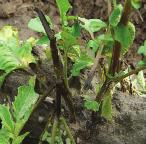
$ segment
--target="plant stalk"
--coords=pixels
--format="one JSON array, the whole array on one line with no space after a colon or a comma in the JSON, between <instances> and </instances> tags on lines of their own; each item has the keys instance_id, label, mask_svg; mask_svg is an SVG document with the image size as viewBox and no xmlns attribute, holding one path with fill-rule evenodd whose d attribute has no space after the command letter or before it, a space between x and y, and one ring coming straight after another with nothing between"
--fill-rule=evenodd
<instances>
[{"instance_id":1,"label":"plant stalk","mask_svg":"<svg viewBox=\"0 0 146 144\"><path fill-rule=\"evenodd\" d=\"M115 44L113 50L111 63L109 69L108 75L110 75L114 76L117 71L118 73L119 69L119 62L121 50L121 44L117 41L115 41ZM132 7L131 6L131 0L126 0L124 8L124 11L120 21L121 24L126 25L127 25L129 21L129 17L131 12ZM101 102L104 98L106 92L109 88L109 87L112 82L108 77L107 77L101 88L101 89L97 95L96 97L96 101Z\"/></svg>"},{"instance_id":2,"label":"plant stalk","mask_svg":"<svg viewBox=\"0 0 146 144\"><path fill-rule=\"evenodd\" d=\"M54 118L54 121L52 131L51 140L51 144L55 144L55 138L57 134L57 129L59 125L59 121L58 118Z\"/></svg>"},{"instance_id":3,"label":"plant stalk","mask_svg":"<svg viewBox=\"0 0 146 144\"><path fill-rule=\"evenodd\" d=\"M72 143L72 144L76 144L72 134L69 127L68 126L64 117L61 117L60 119L62 124L63 124L68 136Z\"/></svg>"},{"instance_id":4,"label":"plant stalk","mask_svg":"<svg viewBox=\"0 0 146 144\"><path fill-rule=\"evenodd\" d=\"M55 34L53 30L49 27L49 24L46 19L42 11L37 8L35 8L35 10L37 13L43 26L48 37L50 41L50 45L52 57L53 61L54 69L56 76L57 80L61 81L59 82L60 84L60 88L55 89L58 90L60 90L56 93L57 97L59 95L58 99L56 96L56 103L59 104L59 108L61 108L60 106L61 104L57 103L60 101L60 97L63 96L65 101L69 108L71 112L71 113L75 114L75 110L74 109L73 103L71 99L72 98L68 98L71 96L69 91L68 90L68 89L65 84L64 80L63 71L63 67L58 54L57 44ZM74 121L75 119L75 115L74 116ZM59 84L55 85L58 86L58 85ZM60 92L60 96L59 94ZM67 92L64 92L65 91Z\"/></svg>"}]
</instances>

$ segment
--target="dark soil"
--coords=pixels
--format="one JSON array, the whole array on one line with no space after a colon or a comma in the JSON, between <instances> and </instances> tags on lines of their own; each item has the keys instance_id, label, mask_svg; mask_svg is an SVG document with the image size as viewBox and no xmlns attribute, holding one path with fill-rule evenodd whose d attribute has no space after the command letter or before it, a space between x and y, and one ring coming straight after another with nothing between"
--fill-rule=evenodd
<instances>
[{"instance_id":1,"label":"dark soil","mask_svg":"<svg viewBox=\"0 0 146 144\"><path fill-rule=\"evenodd\" d=\"M80 96L80 89L78 90L74 99L77 116L77 123L75 124L69 123L73 131L75 137L78 144L146 144L146 98L137 96L133 96L128 94L124 94L118 91L114 94L113 99L113 113L114 117L112 122L104 122L93 126L90 121L90 112L85 111L83 108L83 101ZM33 32L27 28L28 21L32 18L36 16L36 14L34 11L34 7L38 7L51 17L56 25L56 30L58 30L59 21L58 16L58 12L56 8L54 0L4 0L6 1L0 0L0 27L7 25L12 25L18 28L20 32L20 39L25 40L31 36L39 37L37 33ZM22 144L38 144L39 139L38 139L43 130L46 125L49 116L52 114L54 105L49 101L45 101L40 104L31 117L25 127L23 131L30 131L30 135L25 140ZM75 14L89 18L100 18L107 21L107 9L106 0L70 0L73 4L73 9L70 13ZM140 11L143 21L141 20L140 16L136 11L132 15L132 21L135 23L137 31L135 42L131 48L125 59L134 64L138 61L141 57L137 55L137 50L139 46L143 43L146 37L146 2L143 0L142 7ZM0 100L3 104L4 100L4 94L8 94L13 101L14 96L17 95L17 88L21 85L27 83L29 74L25 72L20 70L12 73L6 80L0 93ZM38 77L42 77L42 75L45 75L45 81L49 88L54 84L54 80L53 75L54 75L52 66L53 65L46 61L41 64L41 69L38 74ZM36 91L40 94L48 90L41 85L36 85ZM66 110L65 117L69 116L69 113L64 104L63 105ZM49 95L53 100L54 96L54 91ZM81 86L79 85L73 88L81 88ZM77 80L72 83L78 83L78 80Z\"/></svg>"}]
</instances>

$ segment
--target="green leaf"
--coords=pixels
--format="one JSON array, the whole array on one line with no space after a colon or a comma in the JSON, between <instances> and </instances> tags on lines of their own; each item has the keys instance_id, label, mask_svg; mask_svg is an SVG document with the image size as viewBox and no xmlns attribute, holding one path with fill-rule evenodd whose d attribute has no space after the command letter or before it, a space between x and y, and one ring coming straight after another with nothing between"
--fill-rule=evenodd
<instances>
[{"instance_id":1,"label":"green leaf","mask_svg":"<svg viewBox=\"0 0 146 144\"><path fill-rule=\"evenodd\" d=\"M16 139L13 140L12 144L21 144L23 140L29 133L27 131L26 133L20 136L17 136Z\"/></svg>"},{"instance_id":2,"label":"green leaf","mask_svg":"<svg viewBox=\"0 0 146 144\"><path fill-rule=\"evenodd\" d=\"M72 27L72 35L76 37L79 37L80 36L81 28L81 27L78 21L76 22L75 23Z\"/></svg>"},{"instance_id":3,"label":"green leaf","mask_svg":"<svg viewBox=\"0 0 146 144\"><path fill-rule=\"evenodd\" d=\"M92 48L94 52L95 54L96 52L99 47L100 43L96 40L90 40L87 45L88 48Z\"/></svg>"},{"instance_id":4,"label":"green leaf","mask_svg":"<svg viewBox=\"0 0 146 144\"><path fill-rule=\"evenodd\" d=\"M3 128L7 129L9 132L13 132L14 130L14 123L12 118L8 107L3 105L0 105L0 118L2 121Z\"/></svg>"},{"instance_id":5,"label":"green leaf","mask_svg":"<svg viewBox=\"0 0 146 144\"><path fill-rule=\"evenodd\" d=\"M30 82L29 85L19 87L18 92L18 94L16 98L15 96L15 100L13 104L14 114L14 115L16 119L16 121L18 121L24 118L30 111L32 106L34 105L38 98L38 94L35 93L34 88L34 84L33 86Z\"/></svg>"},{"instance_id":6,"label":"green leaf","mask_svg":"<svg viewBox=\"0 0 146 144\"><path fill-rule=\"evenodd\" d=\"M112 120L112 97L110 91L107 91L107 92L102 104L102 114L101 115L108 120Z\"/></svg>"},{"instance_id":7,"label":"green leaf","mask_svg":"<svg viewBox=\"0 0 146 144\"><path fill-rule=\"evenodd\" d=\"M41 21L40 21L39 17L38 17L31 19L28 23L28 28L29 28L34 31L46 34L46 33L43 26L42 25ZM50 18L47 16L45 16L51 28L52 29L53 29L53 25Z\"/></svg>"},{"instance_id":8,"label":"green leaf","mask_svg":"<svg viewBox=\"0 0 146 144\"><path fill-rule=\"evenodd\" d=\"M146 41L145 39L144 45L139 47L138 52L138 54L144 54L142 55L146 56Z\"/></svg>"},{"instance_id":9,"label":"green leaf","mask_svg":"<svg viewBox=\"0 0 146 144\"><path fill-rule=\"evenodd\" d=\"M104 22L99 19L88 19L78 17L80 18L78 18L83 24L80 25L90 33L93 33L98 31L101 30L101 29L106 27L107 26L105 22Z\"/></svg>"},{"instance_id":10,"label":"green leaf","mask_svg":"<svg viewBox=\"0 0 146 144\"><path fill-rule=\"evenodd\" d=\"M5 76L15 69L19 68L23 68L27 67L29 63L35 62L35 60L31 53L32 49L32 45L29 41L23 42L21 45L18 38L18 31L13 28L14 27L8 26L4 26L0 31L0 61L1 61L0 65L0 69L5 71L5 73L1 76L0 77L0 85L1 85L3 81ZM7 37L6 34L6 33L8 33Z\"/></svg>"},{"instance_id":11,"label":"green leaf","mask_svg":"<svg viewBox=\"0 0 146 144\"><path fill-rule=\"evenodd\" d=\"M77 45L77 38L72 35L71 33L66 30L65 30L61 32L61 38L63 41L63 46L65 51L66 49L69 50L73 45Z\"/></svg>"},{"instance_id":12,"label":"green leaf","mask_svg":"<svg viewBox=\"0 0 146 144\"><path fill-rule=\"evenodd\" d=\"M87 45L87 47L89 47L93 49L93 50L95 54L104 43L104 49L103 47L102 55L106 55L107 56L111 55L112 50L113 46L113 39L111 35L112 34L108 34L104 35L106 34L103 34L99 35L96 39L92 40L89 41Z\"/></svg>"},{"instance_id":13,"label":"green leaf","mask_svg":"<svg viewBox=\"0 0 146 144\"><path fill-rule=\"evenodd\" d=\"M109 18L109 22L111 26L112 25L114 27L116 27L120 21L122 14L123 10L123 6L120 4L116 6L111 15Z\"/></svg>"},{"instance_id":14,"label":"green leaf","mask_svg":"<svg viewBox=\"0 0 146 144\"><path fill-rule=\"evenodd\" d=\"M58 8L59 8L60 15L62 20L62 23L64 23L67 19L66 15L69 9L72 8L72 7L69 2L68 0L56 0Z\"/></svg>"},{"instance_id":15,"label":"green leaf","mask_svg":"<svg viewBox=\"0 0 146 144\"><path fill-rule=\"evenodd\" d=\"M73 76L78 76L79 75L81 70L87 67L92 65L93 63L93 59L90 58L87 54L83 53L82 53L80 57L78 58L73 66L72 70L71 71Z\"/></svg>"},{"instance_id":16,"label":"green leaf","mask_svg":"<svg viewBox=\"0 0 146 144\"><path fill-rule=\"evenodd\" d=\"M133 8L138 9L141 7L141 0L131 0L131 1Z\"/></svg>"},{"instance_id":17,"label":"green leaf","mask_svg":"<svg viewBox=\"0 0 146 144\"><path fill-rule=\"evenodd\" d=\"M9 133L8 131L4 129L0 129L0 144L9 144L9 138L10 140Z\"/></svg>"},{"instance_id":18,"label":"green leaf","mask_svg":"<svg viewBox=\"0 0 146 144\"><path fill-rule=\"evenodd\" d=\"M36 45L45 45L43 44L49 45L50 43L50 42L47 36L46 35L42 37L36 42Z\"/></svg>"},{"instance_id":19,"label":"green leaf","mask_svg":"<svg viewBox=\"0 0 146 144\"><path fill-rule=\"evenodd\" d=\"M146 64L146 60L142 60L138 62L138 66L145 66Z\"/></svg>"},{"instance_id":20,"label":"green leaf","mask_svg":"<svg viewBox=\"0 0 146 144\"><path fill-rule=\"evenodd\" d=\"M116 40L121 43L122 49L122 53L125 54L128 50L128 48L132 45L135 38L135 27L130 21L126 26L122 24L120 24L116 27L114 29L115 36L115 40Z\"/></svg>"},{"instance_id":21,"label":"green leaf","mask_svg":"<svg viewBox=\"0 0 146 144\"><path fill-rule=\"evenodd\" d=\"M84 106L87 110L91 110L97 112L95 111L99 111L99 108L100 104L94 100L93 100L88 96L84 96L84 102L85 100L84 105Z\"/></svg>"}]
</instances>

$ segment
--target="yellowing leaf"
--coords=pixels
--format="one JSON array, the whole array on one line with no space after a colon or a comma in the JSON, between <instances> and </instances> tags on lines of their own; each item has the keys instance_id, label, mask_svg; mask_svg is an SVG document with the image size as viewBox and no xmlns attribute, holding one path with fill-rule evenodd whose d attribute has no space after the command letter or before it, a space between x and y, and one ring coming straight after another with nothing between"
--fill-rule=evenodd
<instances>
[{"instance_id":1,"label":"yellowing leaf","mask_svg":"<svg viewBox=\"0 0 146 144\"><path fill-rule=\"evenodd\" d=\"M23 68L27 67L29 63L35 62L35 59L31 53L32 49L32 45L31 42L27 41L22 43L22 45L19 41L18 36L18 31L12 27L10 26L5 26L7 27L3 27L0 31L0 62L1 60L0 66L0 70L2 70L6 72L1 76L0 77L0 85L1 85L3 81L5 76L15 69L22 68ZM6 33L8 33L7 37L6 34Z\"/></svg>"}]
</instances>

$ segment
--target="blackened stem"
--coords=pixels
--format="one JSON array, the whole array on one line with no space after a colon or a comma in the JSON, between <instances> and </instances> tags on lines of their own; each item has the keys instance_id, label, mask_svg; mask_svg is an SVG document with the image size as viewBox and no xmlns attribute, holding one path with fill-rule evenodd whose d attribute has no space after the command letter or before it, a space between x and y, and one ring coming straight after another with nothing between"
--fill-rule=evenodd
<instances>
[{"instance_id":1,"label":"blackened stem","mask_svg":"<svg viewBox=\"0 0 146 144\"><path fill-rule=\"evenodd\" d=\"M56 89L56 111L58 116L56 117L60 117L61 107L61 97L62 95L71 112L73 120L75 121L75 112L74 107L71 96L70 92L68 90L65 85L63 73L63 66L60 60L58 53L57 45L56 40L55 33L49 26L49 24L46 19L42 11L37 8L35 8L35 10L37 13L43 26L48 37L50 41L50 45L52 57L53 61L54 69L56 76L57 80Z\"/></svg>"},{"instance_id":2,"label":"blackened stem","mask_svg":"<svg viewBox=\"0 0 146 144\"><path fill-rule=\"evenodd\" d=\"M115 44L113 50L112 58L111 63L109 69L109 73L108 71L109 75L110 75L114 76L117 71L118 73L119 67L119 62L121 50L121 44L117 41L115 41ZM124 11L120 21L120 24L122 24L126 26L128 24L129 20L129 18L131 11L132 7L131 9L131 0L126 0L124 8ZM107 77L104 83L101 88L101 89L97 95L96 98L97 101L100 102L103 100L106 92L108 90L111 83L111 80Z\"/></svg>"}]
</instances>

